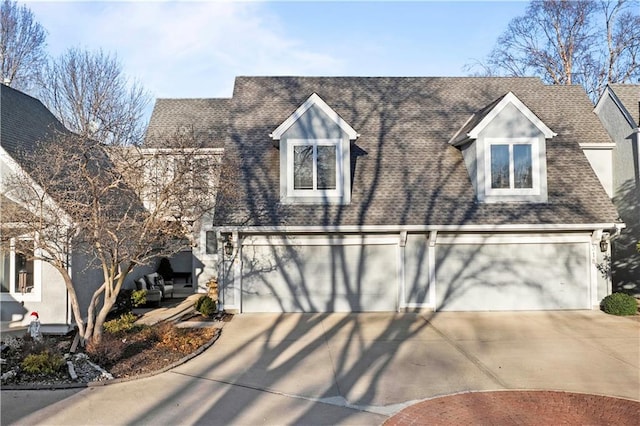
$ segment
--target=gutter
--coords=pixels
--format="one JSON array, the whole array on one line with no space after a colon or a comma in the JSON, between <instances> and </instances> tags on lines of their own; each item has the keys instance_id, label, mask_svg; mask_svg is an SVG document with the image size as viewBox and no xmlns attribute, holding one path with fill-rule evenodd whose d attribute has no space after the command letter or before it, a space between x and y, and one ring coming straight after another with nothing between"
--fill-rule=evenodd
<instances>
[{"instance_id":1,"label":"gutter","mask_svg":"<svg viewBox=\"0 0 640 426\"><path fill-rule=\"evenodd\" d=\"M584 224L512 224L490 225L353 225L321 226L223 226L218 228L220 233L226 233L237 232L245 234L280 233L361 233L365 232L378 233L419 232L429 232L433 231L446 232L503 232L507 231L514 232L559 231L591 231L598 229L615 230L615 235L619 235L621 229L627 226L623 223L586 223Z\"/></svg>"}]
</instances>

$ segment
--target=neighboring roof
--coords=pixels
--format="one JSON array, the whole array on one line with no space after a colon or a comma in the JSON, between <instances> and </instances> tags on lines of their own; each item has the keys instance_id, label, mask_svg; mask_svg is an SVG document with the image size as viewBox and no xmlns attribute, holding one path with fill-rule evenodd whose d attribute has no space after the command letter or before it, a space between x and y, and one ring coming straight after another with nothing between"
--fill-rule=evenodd
<instances>
[{"instance_id":1,"label":"neighboring roof","mask_svg":"<svg viewBox=\"0 0 640 426\"><path fill-rule=\"evenodd\" d=\"M20 153L32 149L39 142L45 141L55 132L66 132L65 128L56 118L39 100L10 87L0 84L0 144L14 159L19 160Z\"/></svg>"},{"instance_id":2,"label":"neighboring roof","mask_svg":"<svg viewBox=\"0 0 640 426\"><path fill-rule=\"evenodd\" d=\"M69 186L69 182L63 177L59 176L52 178L50 166L61 165L52 163L50 158L41 159L33 155L41 142L45 146L57 146L66 150L61 153L68 158L68 145L58 145L59 142L69 138L67 143L86 144L95 148L84 152L86 159L89 154L90 159L101 165L101 175L106 177L105 169L112 168L113 164L102 147L95 143L89 143L85 140L78 138L61 124L55 117L39 100L19 91L0 84L0 144L10 157L7 164L12 164L26 172L35 183L47 190L61 185L62 190L59 194L52 190L47 194L53 202L57 203L82 200L85 192ZM122 201L133 192L122 184L110 193L114 202L109 205L115 215L120 214ZM4 204L13 207L17 206L16 201L11 201L12 204ZM0 201L7 202L8 198L4 197ZM61 221L68 218L59 217ZM74 173L69 169L67 173Z\"/></svg>"},{"instance_id":3,"label":"neighboring roof","mask_svg":"<svg viewBox=\"0 0 640 426\"><path fill-rule=\"evenodd\" d=\"M592 104L581 86L545 86L538 78L405 78L383 77L237 77L231 103L229 121L230 129L225 148L227 170L238 170L232 182L224 182L232 188L219 195L215 221L216 225L293 226L310 226L516 224L576 224L617 222L618 214L577 143L609 141L609 137L592 110ZM478 203L460 150L447 143L473 114L481 110L510 91L558 135L547 142L548 203ZM350 205L284 205L280 203L279 168L279 150L270 142L269 134L281 125L314 91L361 135L351 147L352 194Z\"/></svg>"},{"instance_id":4,"label":"neighboring roof","mask_svg":"<svg viewBox=\"0 0 640 426\"><path fill-rule=\"evenodd\" d=\"M218 98L214 99L158 99L155 104L145 138L145 147L167 147L176 132L192 131L198 146L210 148L223 148L228 128L228 114L230 99Z\"/></svg>"},{"instance_id":5,"label":"neighboring roof","mask_svg":"<svg viewBox=\"0 0 640 426\"><path fill-rule=\"evenodd\" d=\"M640 85L628 84L612 84L610 87L633 121L632 125L636 127L640 126Z\"/></svg>"}]
</instances>

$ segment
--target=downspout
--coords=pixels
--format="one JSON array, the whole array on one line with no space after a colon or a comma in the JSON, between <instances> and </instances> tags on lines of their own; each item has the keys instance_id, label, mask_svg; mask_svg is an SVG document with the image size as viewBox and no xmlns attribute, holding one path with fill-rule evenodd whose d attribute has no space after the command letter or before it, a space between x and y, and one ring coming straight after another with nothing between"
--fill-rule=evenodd
<instances>
[{"instance_id":1,"label":"downspout","mask_svg":"<svg viewBox=\"0 0 640 426\"><path fill-rule=\"evenodd\" d=\"M72 264L72 256L70 255L71 249L71 245L70 240L68 236L68 231L67 233L67 242L65 250L66 250L66 262L67 266L68 274L73 283L72 267L71 262ZM65 286L66 302L66 306L67 328L71 327L73 317L72 313L70 297L69 292Z\"/></svg>"}]
</instances>

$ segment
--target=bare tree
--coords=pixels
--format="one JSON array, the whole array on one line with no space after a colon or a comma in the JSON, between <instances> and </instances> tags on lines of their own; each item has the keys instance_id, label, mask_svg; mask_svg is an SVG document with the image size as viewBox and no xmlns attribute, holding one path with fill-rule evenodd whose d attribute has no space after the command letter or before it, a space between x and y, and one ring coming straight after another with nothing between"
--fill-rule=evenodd
<instances>
[{"instance_id":1,"label":"bare tree","mask_svg":"<svg viewBox=\"0 0 640 426\"><path fill-rule=\"evenodd\" d=\"M3 0L0 4L0 83L28 92L38 80L38 76L46 62L46 33L43 27L35 20L32 11L23 5L19 7L16 1L8 0Z\"/></svg>"},{"instance_id":2,"label":"bare tree","mask_svg":"<svg viewBox=\"0 0 640 426\"><path fill-rule=\"evenodd\" d=\"M505 31L498 39L495 46L486 59L467 66L469 70L480 68L480 75L539 76L547 83L568 85L580 83L593 98L598 97L607 83L621 83L633 81L640 76L640 16L637 2L626 0L605 1L582 0L571 1L563 0L537 0L530 3L524 15L513 19Z\"/></svg>"},{"instance_id":3,"label":"bare tree","mask_svg":"<svg viewBox=\"0 0 640 426\"><path fill-rule=\"evenodd\" d=\"M140 84L127 78L123 72L121 65L117 58L100 50L93 52L75 48L71 48L47 65L42 83L40 98L67 128L78 134L107 145L132 145L140 143L144 134L145 124L142 119L150 97Z\"/></svg>"},{"instance_id":4,"label":"bare tree","mask_svg":"<svg viewBox=\"0 0 640 426\"><path fill-rule=\"evenodd\" d=\"M184 136L184 147L171 150L152 150L135 147L109 147L107 152L103 146L80 135L59 133L52 139L43 143L34 152L22 154L26 173L9 176L6 180L6 196L29 215L20 214L20 228L13 230L14 236L18 236L16 250L52 264L63 277L71 299L74 316L84 341L101 342L102 327L122 288L128 274L138 266L154 262L158 257L169 256L191 246L192 225L214 210L216 183L221 163L219 153L202 148L192 148ZM94 291L86 311L82 312L76 291L86 284L70 273L70 253L79 253L94 261L84 268L100 271L102 284ZM186 173L197 165L200 180L193 180L194 173ZM28 240L23 248L19 242ZM3 228L3 236L7 236L7 230Z\"/></svg>"}]
</instances>

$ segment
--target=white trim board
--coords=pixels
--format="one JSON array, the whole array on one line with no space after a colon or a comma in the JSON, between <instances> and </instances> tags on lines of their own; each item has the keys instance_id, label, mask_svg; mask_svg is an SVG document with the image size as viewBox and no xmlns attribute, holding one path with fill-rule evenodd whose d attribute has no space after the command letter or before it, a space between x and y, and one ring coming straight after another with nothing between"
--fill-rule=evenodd
<instances>
[{"instance_id":1,"label":"white trim board","mask_svg":"<svg viewBox=\"0 0 640 426\"><path fill-rule=\"evenodd\" d=\"M275 140L280 140L281 136L301 117L305 114L307 110L313 106L317 106L332 120L347 134L350 140L356 140L360 135L330 107L318 94L313 92L306 101L302 104L281 124L268 136Z\"/></svg>"},{"instance_id":2,"label":"white trim board","mask_svg":"<svg viewBox=\"0 0 640 426\"><path fill-rule=\"evenodd\" d=\"M445 235L439 234L437 242L438 245L447 244L538 244L561 243L591 243L591 234L587 233L581 234L538 235L492 235L488 236L468 235Z\"/></svg>"},{"instance_id":3,"label":"white trim board","mask_svg":"<svg viewBox=\"0 0 640 426\"><path fill-rule=\"evenodd\" d=\"M547 231L592 231L596 229L621 229L627 226L623 223L585 223L583 224L525 224L467 225L363 225L296 226L223 226L217 229L222 233L237 232L245 234L280 233L375 233L379 232L390 233L398 233L402 231L413 232L428 232L432 231L449 232L524 232Z\"/></svg>"},{"instance_id":4,"label":"white trim board","mask_svg":"<svg viewBox=\"0 0 640 426\"><path fill-rule=\"evenodd\" d=\"M507 105L512 104L535 126L543 133L546 139L556 136L557 134L548 127L521 101L511 92L508 92L498 103L467 135L469 138L476 139L485 127L494 120L497 116Z\"/></svg>"},{"instance_id":5,"label":"white trim board","mask_svg":"<svg viewBox=\"0 0 640 426\"><path fill-rule=\"evenodd\" d=\"M246 237L242 239L241 245L244 246L319 246L333 245L337 246L346 245L395 245L400 243L400 239L398 235L390 235L388 236L344 236L313 238L282 236L256 236Z\"/></svg>"}]
</instances>

